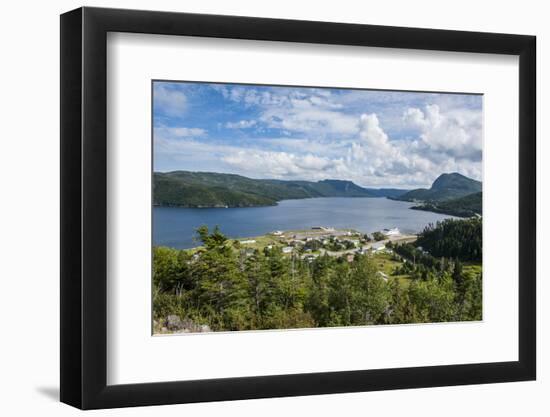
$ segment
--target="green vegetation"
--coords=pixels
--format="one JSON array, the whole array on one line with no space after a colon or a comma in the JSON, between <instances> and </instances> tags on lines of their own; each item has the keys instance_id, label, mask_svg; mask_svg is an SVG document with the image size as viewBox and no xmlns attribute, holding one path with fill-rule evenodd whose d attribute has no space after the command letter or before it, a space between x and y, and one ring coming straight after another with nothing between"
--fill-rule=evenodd
<instances>
[{"instance_id":1,"label":"green vegetation","mask_svg":"<svg viewBox=\"0 0 550 417\"><path fill-rule=\"evenodd\" d=\"M413 209L431 211L463 217L469 217L482 213L481 183L457 173L443 174L436 179L430 189L418 189L410 191L398 189L383 189L363 188L350 181L336 180L324 180L316 182L304 181L287 181L267 179L254 179L232 174L180 171L163 173L154 173L153 181L154 193L154 205L203 208L201 207L248 207L274 205L279 201L286 199L297 199L323 197L384 197L405 201L424 201L422 205L412 207Z\"/></svg>"},{"instance_id":2,"label":"green vegetation","mask_svg":"<svg viewBox=\"0 0 550 417\"><path fill-rule=\"evenodd\" d=\"M441 174L433 183L430 189L418 189L410 191L394 198L398 200L407 201L441 202L447 200L463 197L474 193L478 193L482 191L482 183L464 176L458 173Z\"/></svg>"},{"instance_id":3,"label":"green vegetation","mask_svg":"<svg viewBox=\"0 0 550 417\"><path fill-rule=\"evenodd\" d=\"M237 175L231 174L179 171L164 173L154 173L153 183L154 191L154 204L164 206L199 207L246 207L272 205L283 199L296 199L322 197L370 197L393 196L401 194L407 190L387 189L366 189L359 186L350 181L334 180L324 180L316 182L304 181L288 181L264 179L252 179Z\"/></svg>"},{"instance_id":4,"label":"green vegetation","mask_svg":"<svg viewBox=\"0 0 550 417\"><path fill-rule=\"evenodd\" d=\"M154 190L153 194L154 204L164 206L201 207L242 207L268 205L276 204L278 195L285 195L283 190L277 189L271 195L265 191L263 185L254 183L245 178L236 175L191 173L182 171L177 171L170 173L155 173L153 180Z\"/></svg>"},{"instance_id":5,"label":"green vegetation","mask_svg":"<svg viewBox=\"0 0 550 417\"><path fill-rule=\"evenodd\" d=\"M473 218L459 221L450 219L439 222L435 225L428 225L418 239L416 244L426 250L432 255L436 257L447 257L456 258L462 261L474 261L481 262L482 258L482 218Z\"/></svg>"},{"instance_id":6,"label":"green vegetation","mask_svg":"<svg viewBox=\"0 0 550 417\"><path fill-rule=\"evenodd\" d=\"M402 189L386 188L377 189L371 188L366 188L367 191L374 197L382 197L393 198L398 197L402 195L407 192L409 191L407 190Z\"/></svg>"},{"instance_id":7,"label":"green vegetation","mask_svg":"<svg viewBox=\"0 0 550 417\"><path fill-rule=\"evenodd\" d=\"M412 209L428 211L452 215L459 217L470 217L482 214L482 192L478 192L462 197L439 202L428 203L418 206L411 207Z\"/></svg>"},{"instance_id":8,"label":"green vegetation","mask_svg":"<svg viewBox=\"0 0 550 417\"><path fill-rule=\"evenodd\" d=\"M227 239L217 227L211 232L204 226L198 229L197 234L203 246L194 250L179 250L155 246L153 260L153 312L156 323L164 323L168 316L175 315L191 329L205 327L214 331L298 328L474 320L481 320L481 300L482 276L479 261L481 257L481 220L446 221L426 228L417 241L421 249L410 244L388 245L392 250L385 253L336 257L325 254L315 258L298 256L296 252L284 255L280 246L248 247L237 241Z\"/></svg>"}]
</instances>

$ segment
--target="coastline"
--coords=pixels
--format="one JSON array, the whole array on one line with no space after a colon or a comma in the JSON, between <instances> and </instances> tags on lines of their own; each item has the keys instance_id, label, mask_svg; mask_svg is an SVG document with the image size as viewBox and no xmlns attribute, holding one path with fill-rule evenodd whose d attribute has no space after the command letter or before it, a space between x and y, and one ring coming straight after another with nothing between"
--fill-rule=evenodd
<instances>
[{"instance_id":1,"label":"coastline","mask_svg":"<svg viewBox=\"0 0 550 417\"><path fill-rule=\"evenodd\" d=\"M410 207L410 209L430 212L452 216L465 219L474 217L481 216L481 215L472 211L449 210L441 209L436 206L432 205L419 205Z\"/></svg>"},{"instance_id":2,"label":"coastline","mask_svg":"<svg viewBox=\"0 0 550 417\"><path fill-rule=\"evenodd\" d=\"M263 235L228 239L229 243L236 249L252 250L260 250L280 248L284 256L299 253L303 259L311 256L327 255L335 257L356 253L366 253L370 251L377 251L384 250L387 243L412 243L418 239L418 234L404 234L400 232L389 235L385 235L383 239L376 240L371 238L365 239L366 234L352 229L338 229L326 228L325 230L313 229L306 229L275 231ZM195 247L180 250L196 253L204 247L200 245ZM376 232L382 234L382 231Z\"/></svg>"},{"instance_id":3,"label":"coastline","mask_svg":"<svg viewBox=\"0 0 550 417\"><path fill-rule=\"evenodd\" d=\"M210 209L214 208L218 209L237 208L254 208L269 207L278 206L281 202L285 201L294 200L305 200L329 198L338 198L369 199L377 199L377 198L394 200L395 201L401 201L399 200L395 200L389 197L383 196L307 196L309 197L291 198L285 198L280 200L276 200L273 204L230 204L222 205L224 204L214 205L191 205L165 204L153 203L152 206L155 207L190 208L197 209Z\"/></svg>"},{"instance_id":4,"label":"coastline","mask_svg":"<svg viewBox=\"0 0 550 417\"><path fill-rule=\"evenodd\" d=\"M316 198L283 200L277 206L241 208L216 208L206 209L154 206L153 211L153 241L155 245L184 249L194 248L200 244L194 241L197 226L206 225L212 230L215 226L219 226L224 234L234 240L244 240L264 236L275 230L298 230L324 224L339 229L352 229L364 234L382 230L386 228L398 227L403 233L411 234L420 233L429 223L434 223L450 216L443 214L408 210L413 203L388 199L384 197L359 198L339 197L320 197Z\"/></svg>"}]
</instances>

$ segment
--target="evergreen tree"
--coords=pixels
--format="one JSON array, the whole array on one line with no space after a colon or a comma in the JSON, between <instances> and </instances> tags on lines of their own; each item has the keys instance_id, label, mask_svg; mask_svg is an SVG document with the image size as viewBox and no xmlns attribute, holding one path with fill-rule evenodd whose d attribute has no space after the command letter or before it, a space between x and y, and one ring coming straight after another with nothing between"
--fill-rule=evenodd
<instances>
[{"instance_id":1,"label":"evergreen tree","mask_svg":"<svg viewBox=\"0 0 550 417\"><path fill-rule=\"evenodd\" d=\"M447 222L429 227L424 235L433 245L423 248L431 251L434 247L444 254L438 258L410 244L393 245L394 254L390 259L399 263L392 274L411 277L405 284L400 282L403 278L391 277L387 283L378 271L381 257L370 255L356 255L352 262L325 254L313 260L302 260L299 254L285 255L279 246L252 251L243 247L238 241L230 240L216 227L211 233L205 225L196 231L202 247L192 250L181 250L159 247L153 248L153 300L154 318L162 320L172 313L195 324L207 325L213 330L276 329L378 324L419 323L461 320L482 320L482 276L478 266L463 263L464 253L475 254L474 245L456 244L452 241L466 235L477 227L472 220L471 224L458 226ZM440 234L441 243L430 241L434 235Z\"/></svg>"}]
</instances>

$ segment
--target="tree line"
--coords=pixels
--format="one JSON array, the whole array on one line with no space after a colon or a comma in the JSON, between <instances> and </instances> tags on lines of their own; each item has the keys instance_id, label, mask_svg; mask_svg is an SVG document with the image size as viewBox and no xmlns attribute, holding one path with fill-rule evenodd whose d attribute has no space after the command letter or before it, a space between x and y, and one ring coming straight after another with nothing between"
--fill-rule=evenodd
<instances>
[{"instance_id":1,"label":"tree line","mask_svg":"<svg viewBox=\"0 0 550 417\"><path fill-rule=\"evenodd\" d=\"M475 217L465 220L458 221L451 219L447 219L443 221L428 225L419 236L416 245L421 247L426 250L434 257L445 257L456 258L465 261L482 261L482 221L481 217Z\"/></svg>"},{"instance_id":2,"label":"tree line","mask_svg":"<svg viewBox=\"0 0 550 417\"><path fill-rule=\"evenodd\" d=\"M207 325L213 331L297 328L477 320L481 320L481 275L464 271L460 259L449 256L443 261L432 256L438 262L430 262L430 258L410 261L404 251L396 247L394 256L398 257L412 279L405 282L393 277L386 278L379 273L371 255L355 255L353 261L324 255L312 260L304 260L295 255L285 256L279 247L251 252L242 248L238 241L230 240L217 228L211 231L204 226L196 231L203 246L196 252L155 246L153 256L153 316L160 323L169 315L174 314L181 318L199 325ZM436 227L424 230L419 239L429 242ZM452 230L455 237L460 236L446 224L445 231Z\"/></svg>"}]
</instances>

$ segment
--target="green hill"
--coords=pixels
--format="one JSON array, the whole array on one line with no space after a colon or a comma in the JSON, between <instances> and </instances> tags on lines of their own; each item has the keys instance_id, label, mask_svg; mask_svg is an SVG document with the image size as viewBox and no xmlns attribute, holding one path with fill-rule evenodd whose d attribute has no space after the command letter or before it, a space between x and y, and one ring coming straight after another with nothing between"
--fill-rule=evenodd
<instances>
[{"instance_id":1,"label":"green hill","mask_svg":"<svg viewBox=\"0 0 550 417\"><path fill-rule=\"evenodd\" d=\"M460 217L471 217L477 215L482 215L482 192L478 192L463 197L437 202L426 203L422 205L413 207L413 209L429 211L453 215Z\"/></svg>"},{"instance_id":2,"label":"green hill","mask_svg":"<svg viewBox=\"0 0 550 417\"><path fill-rule=\"evenodd\" d=\"M266 179L253 179L238 175L203 172L175 171L164 173L154 173L153 183L154 195L153 200L155 205L166 206L197 207L247 207L273 205L283 199L297 199L321 197L380 197L402 194L408 190L386 189L368 189L361 187L350 181L329 179L316 182L306 181L289 181Z\"/></svg>"},{"instance_id":3,"label":"green hill","mask_svg":"<svg viewBox=\"0 0 550 417\"><path fill-rule=\"evenodd\" d=\"M395 198L400 196L408 192L409 192L409 190L390 188L384 188L378 189L370 188L366 188L366 189L369 193L375 197L380 197Z\"/></svg>"},{"instance_id":4,"label":"green hill","mask_svg":"<svg viewBox=\"0 0 550 417\"><path fill-rule=\"evenodd\" d=\"M474 180L458 173L441 174L433 183L430 189L415 189L401 195L393 198L404 201L440 202L458 198L482 191L482 182Z\"/></svg>"}]
</instances>

